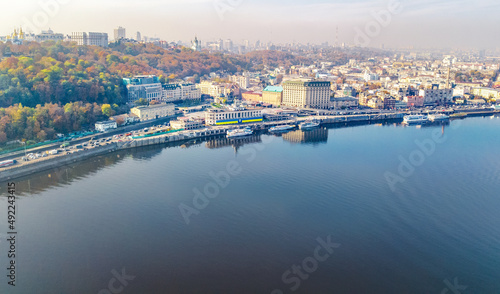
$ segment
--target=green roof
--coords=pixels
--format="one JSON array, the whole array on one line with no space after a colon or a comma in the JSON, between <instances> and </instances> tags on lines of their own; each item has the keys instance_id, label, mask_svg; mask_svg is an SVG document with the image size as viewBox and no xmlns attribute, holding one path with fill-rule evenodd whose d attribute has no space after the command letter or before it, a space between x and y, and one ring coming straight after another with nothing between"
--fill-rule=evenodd
<instances>
[{"instance_id":1,"label":"green roof","mask_svg":"<svg viewBox=\"0 0 500 294\"><path fill-rule=\"evenodd\" d=\"M283 92L283 87L279 86L268 86L262 91L269 92Z\"/></svg>"}]
</instances>

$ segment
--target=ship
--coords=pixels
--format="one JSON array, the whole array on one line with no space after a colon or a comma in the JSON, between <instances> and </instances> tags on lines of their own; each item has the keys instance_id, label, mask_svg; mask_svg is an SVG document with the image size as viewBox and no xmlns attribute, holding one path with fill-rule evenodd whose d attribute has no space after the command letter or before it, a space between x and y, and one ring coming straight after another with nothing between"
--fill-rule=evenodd
<instances>
[{"instance_id":1,"label":"ship","mask_svg":"<svg viewBox=\"0 0 500 294\"><path fill-rule=\"evenodd\" d=\"M428 116L428 119L433 122L444 121L450 120L448 119L451 118L447 115L443 114L433 114Z\"/></svg>"},{"instance_id":2,"label":"ship","mask_svg":"<svg viewBox=\"0 0 500 294\"><path fill-rule=\"evenodd\" d=\"M408 116L404 116L404 121L402 122L409 125L412 124L422 124L428 122L428 117L424 115L406 115Z\"/></svg>"},{"instance_id":3,"label":"ship","mask_svg":"<svg viewBox=\"0 0 500 294\"><path fill-rule=\"evenodd\" d=\"M234 138L248 136L253 134L253 130L251 128L247 127L248 128L242 129L228 130L227 133L227 138Z\"/></svg>"},{"instance_id":4,"label":"ship","mask_svg":"<svg viewBox=\"0 0 500 294\"><path fill-rule=\"evenodd\" d=\"M291 130L295 128L295 126L293 125L282 125L284 126L279 126L273 127L269 129L269 132L277 133L286 132Z\"/></svg>"},{"instance_id":5,"label":"ship","mask_svg":"<svg viewBox=\"0 0 500 294\"><path fill-rule=\"evenodd\" d=\"M302 130L308 130L313 129L320 126L320 123L315 121L306 121L299 124L299 129Z\"/></svg>"}]
</instances>

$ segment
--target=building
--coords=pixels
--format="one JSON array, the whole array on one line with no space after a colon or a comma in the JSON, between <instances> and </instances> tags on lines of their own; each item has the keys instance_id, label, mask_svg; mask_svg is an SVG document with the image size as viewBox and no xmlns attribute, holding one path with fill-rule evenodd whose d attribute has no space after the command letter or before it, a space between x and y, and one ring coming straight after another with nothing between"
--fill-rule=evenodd
<instances>
[{"instance_id":1,"label":"building","mask_svg":"<svg viewBox=\"0 0 500 294\"><path fill-rule=\"evenodd\" d=\"M331 99L329 108L332 108L338 110L338 109L353 108L357 108L359 104L358 98L347 96L345 97L335 97Z\"/></svg>"},{"instance_id":2,"label":"building","mask_svg":"<svg viewBox=\"0 0 500 294\"><path fill-rule=\"evenodd\" d=\"M263 121L262 110L260 109L246 109L242 107L233 107L225 109L211 109L205 112L205 123L208 125L218 125L241 124L246 123L259 122Z\"/></svg>"},{"instance_id":3,"label":"building","mask_svg":"<svg viewBox=\"0 0 500 294\"><path fill-rule=\"evenodd\" d=\"M137 32L136 35L136 40L137 42L141 42L142 41L142 37L140 32Z\"/></svg>"},{"instance_id":4,"label":"building","mask_svg":"<svg viewBox=\"0 0 500 294\"><path fill-rule=\"evenodd\" d=\"M382 107L385 109L393 109L397 108L395 106L397 100L394 97L390 96L386 96L382 98L384 106Z\"/></svg>"},{"instance_id":5,"label":"building","mask_svg":"<svg viewBox=\"0 0 500 294\"><path fill-rule=\"evenodd\" d=\"M133 103L140 99L145 99L149 102L153 100L160 101L162 98L163 93L162 86L157 76L152 75L144 75L140 76L135 76L132 78L124 78L123 80L125 85L127 89L127 99L128 103Z\"/></svg>"},{"instance_id":6,"label":"building","mask_svg":"<svg viewBox=\"0 0 500 294\"><path fill-rule=\"evenodd\" d=\"M377 74L369 72L367 69L364 73L364 79L366 82L373 81L378 81L380 78Z\"/></svg>"},{"instance_id":7,"label":"building","mask_svg":"<svg viewBox=\"0 0 500 294\"><path fill-rule=\"evenodd\" d=\"M407 105L407 107L423 107L424 105L424 97L422 96L405 96L403 100Z\"/></svg>"},{"instance_id":8,"label":"building","mask_svg":"<svg viewBox=\"0 0 500 294\"><path fill-rule=\"evenodd\" d=\"M421 89L419 92L419 96L425 97L424 98L424 104L445 104L452 101L453 95L453 89L439 89L435 84L432 89Z\"/></svg>"},{"instance_id":9,"label":"building","mask_svg":"<svg viewBox=\"0 0 500 294\"><path fill-rule=\"evenodd\" d=\"M114 29L114 39L115 41L121 39L125 39L126 37L126 29L120 26L116 29Z\"/></svg>"},{"instance_id":10,"label":"building","mask_svg":"<svg viewBox=\"0 0 500 294\"><path fill-rule=\"evenodd\" d=\"M161 100L164 102L184 101L187 100L197 100L201 99L201 90L197 88L195 84L183 83L185 84L169 84L163 85Z\"/></svg>"},{"instance_id":11,"label":"building","mask_svg":"<svg viewBox=\"0 0 500 294\"><path fill-rule=\"evenodd\" d=\"M329 105L331 93L330 87L331 83L328 81L287 81L283 83L283 95L282 104L285 106L289 106L301 108L312 108L327 109Z\"/></svg>"},{"instance_id":12,"label":"building","mask_svg":"<svg viewBox=\"0 0 500 294\"><path fill-rule=\"evenodd\" d=\"M59 33L55 33L49 28L50 29L46 31L42 31L39 35L35 35L33 39L37 42L52 41L63 41L64 39L64 35Z\"/></svg>"},{"instance_id":13,"label":"building","mask_svg":"<svg viewBox=\"0 0 500 294\"><path fill-rule=\"evenodd\" d=\"M138 117L142 121L152 120L164 117L175 116L175 104L168 104L164 103L162 104L153 105L147 106L142 106L136 107L131 109L130 112Z\"/></svg>"},{"instance_id":14,"label":"building","mask_svg":"<svg viewBox=\"0 0 500 294\"><path fill-rule=\"evenodd\" d=\"M208 95L214 98L223 96L224 97L228 97L231 91L232 90L228 88L224 85L215 82L203 81L202 82L196 85L196 88L200 89L201 93L205 95Z\"/></svg>"},{"instance_id":15,"label":"building","mask_svg":"<svg viewBox=\"0 0 500 294\"><path fill-rule=\"evenodd\" d=\"M262 95L262 102L271 104L274 106L279 106L282 104L283 94L283 87L279 86L268 86L263 90Z\"/></svg>"},{"instance_id":16,"label":"building","mask_svg":"<svg viewBox=\"0 0 500 294\"><path fill-rule=\"evenodd\" d=\"M204 126L202 122L198 120L189 119L189 118L184 117L182 118L177 119L179 120L172 121L170 122L170 126L174 129L192 130L201 128Z\"/></svg>"},{"instance_id":17,"label":"building","mask_svg":"<svg viewBox=\"0 0 500 294\"><path fill-rule=\"evenodd\" d=\"M118 115L111 117L109 119L117 122L117 125L126 125L134 123L139 121L139 118L136 116L132 114L121 114L123 115Z\"/></svg>"},{"instance_id":18,"label":"building","mask_svg":"<svg viewBox=\"0 0 500 294\"><path fill-rule=\"evenodd\" d=\"M483 87L479 87L477 88L473 88L472 90L472 94L476 95L474 96L479 96L485 99L492 99L497 101L500 100L500 91L499 89L487 88Z\"/></svg>"},{"instance_id":19,"label":"building","mask_svg":"<svg viewBox=\"0 0 500 294\"><path fill-rule=\"evenodd\" d=\"M383 100L377 97L376 97L369 99L366 106L367 106L374 109L382 109L384 108L384 104Z\"/></svg>"},{"instance_id":20,"label":"building","mask_svg":"<svg viewBox=\"0 0 500 294\"><path fill-rule=\"evenodd\" d=\"M109 120L107 121L97 122L95 125L95 130L101 132L105 132L111 129L116 129L117 127L117 122L115 121Z\"/></svg>"},{"instance_id":21,"label":"building","mask_svg":"<svg viewBox=\"0 0 500 294\"><path fill-rule=\"evenodd\" d=\"M70 41L76 42L79 46L92 45L104 47L108 47L108 34L106 33L90 32L89 33L83 32L73 32L69 38Z\"/></svg>"},{"instance_id":22,"label":"building","mask_svg":"<svg viewBox=\"0 0 500 294\"><path fill-rule=\"evenodd\" d=\"M238 75L230 76L229 79L232 82L238 84L240 88L247 89L250 87L250 77L246 74L242 74L244 75Z\"/></svg>"}]
</instances>

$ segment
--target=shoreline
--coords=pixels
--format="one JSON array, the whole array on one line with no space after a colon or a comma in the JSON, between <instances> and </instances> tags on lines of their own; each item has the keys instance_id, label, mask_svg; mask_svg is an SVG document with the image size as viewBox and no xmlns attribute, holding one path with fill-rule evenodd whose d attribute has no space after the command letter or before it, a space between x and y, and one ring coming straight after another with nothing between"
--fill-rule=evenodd
<instances>
[{"instance_id":1,"label":"shoreline","mask_svg":"<svg viewBox=\"0 0 500 294\"><path fill-rule=\"evenodd\" d=\"M4 182L60 167L101 155L123 150L155 145L161 145L171 143L180 143L198 139L205 139L225 135L227 131L235 127L226 126L226 127L209 128L202 130L194 130L148 138L144 138L130 141L120 142L112 142L107 145L66 155L61 155L54 158L49 157L43 160L18 166L14 166L1 170L0 177L0 182ZM388 122L392 121L400 123L405 115L401 113L397 114L391 114L358 115L356 116L334 116L330 117L320 116L315 119L321 120L321 125L346 125L347 128L353 125L368 125L373 123ZM293 121L278 121L255 124L245 124L259 132L267 130L269 127L287 124L292 124L296 125L309 118L299 118ZM490 112L470 113L464 118L453 118L450 120L459 119L464 119L468 117L489 116L500 113L497 111Z\"/></svg>"}]
</instances>

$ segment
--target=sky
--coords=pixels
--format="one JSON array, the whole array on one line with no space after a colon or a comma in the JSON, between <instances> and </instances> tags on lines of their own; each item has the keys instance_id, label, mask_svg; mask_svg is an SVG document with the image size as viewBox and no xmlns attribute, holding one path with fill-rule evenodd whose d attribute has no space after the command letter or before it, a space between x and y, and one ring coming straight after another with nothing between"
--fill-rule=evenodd
<instances>
[{"instance_id":1,"label":"sky","mask_svg":"<svg viewBox=\"0 0 500 294\"><path fill-rule=\"evenodd\" d=\"M500 40L498 32L500 0L347 0L310 0L306 1L292 0L104 0L24 0L20 1L0 0L4 9L0 23L0 36L8 34L21 25L26 30L38 33L49 28L57 32L68 34L74 31L86 31L107 32L113 40L113 29L121 26L127 29L127 37L134 38L139 30L143 36L156 37L169 41L189 41L196 36L204 42L220 39L232 39L234 43L243 43L243 40L279 43L336 43L338 26L338 42L352 45L393 48L412 46L416 48L434 48L495 49L500 48Z\"/></svg>"}]
</instances>

